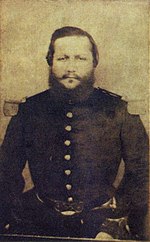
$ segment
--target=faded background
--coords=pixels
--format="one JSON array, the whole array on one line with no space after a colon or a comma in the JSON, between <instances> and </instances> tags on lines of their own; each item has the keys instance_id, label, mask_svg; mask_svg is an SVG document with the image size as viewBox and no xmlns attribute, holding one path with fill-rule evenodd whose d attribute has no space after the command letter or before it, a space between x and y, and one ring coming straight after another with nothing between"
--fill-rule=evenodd
<instances>
[{"instance_id":1,"label":"faded background","mask_svg":"<svg viewBox=\"0 0 150 242\"><path fill-rule=\"evenodd\" d=\"M2 62L0 98L0 115L1 119L0 130L0 141L2 143L5 131L11 116L15 114L17 106L15 103L20 101L26 97L31 96L48 88L48 66L45 59L51 35L55 29L68 25L76 26L82 28L91 34L97 43L100 55L100 62L96 71L96 85L109 90L120 95L129 102L129 112L137 114L140 114L145 127L148 131L148 39L148 19L149 1L145 0L128 0L124 1L98 0L29 0L1 0L2 32ZM26 180L26 189L30 188L32 184L26 167L24 172ZM4 101L11 101L5 107L4 111Z\"/></svg>"}]
</instances>

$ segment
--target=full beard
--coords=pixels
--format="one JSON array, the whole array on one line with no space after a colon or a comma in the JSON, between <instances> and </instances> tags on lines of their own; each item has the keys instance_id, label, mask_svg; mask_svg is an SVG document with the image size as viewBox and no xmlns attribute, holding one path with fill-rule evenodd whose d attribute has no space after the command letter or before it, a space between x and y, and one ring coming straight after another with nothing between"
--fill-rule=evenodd
<instances>
[{"instance_id":1,"label":"full beard","mask_svg":"<svg viewBox=\"0 0 150 242\"><path fill-rule=\"evenodd\" d=\"M50 72L49 79L49 86L52 90L56 91L58 95L65 95L69 96L73 98L77 98L81 96L90 92L93 90L93 86L95 82L94 70L88 78L87 77L81 78L77 76L75 77L79 82L79 83L76 87L71 89L69 88L67 88L61 83L60 82L61 79L58 79L51 70ZM65 76L64 74L63 78L67 78L66 74Z\"/></svg>"}]
</instances>

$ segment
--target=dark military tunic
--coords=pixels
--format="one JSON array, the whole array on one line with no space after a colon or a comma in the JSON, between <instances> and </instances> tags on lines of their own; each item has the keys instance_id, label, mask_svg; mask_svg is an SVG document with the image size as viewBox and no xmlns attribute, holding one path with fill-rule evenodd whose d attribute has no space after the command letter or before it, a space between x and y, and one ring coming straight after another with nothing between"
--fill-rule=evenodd
<instances>
[{"instance_id":1,"label":"dark military tunic","mask_svg":"<svg viewBox=\"0 0 150 242\"><path fill-rule=\"evenodd\" d=\"M146 204L147 191L145 185L147 182L147 169L148 165L147 160L147 135L138 115L132 115L127 112L127 104L118 96L101 89L93 89L90 92L78 98L71 99L68 95L60 95L51 89L27 99L26 103L21 104L17 115L13 117L9 125L4 142L2 146L2 159L1 163L2 181L2 192L5 202L10 203L13 198L19 197L22 192L24 185L24 181L22 177L22 171L28 159L31 174L35 189L39 197L53 199L66 202L83 202L85 207L90 209L99 205L109 200L112 196L116 196L118 209L116 211L116 217L127 215L131 209L142 209ZM113 185L122 157L125 163L125 176L116 192Z\"/></svg>"}]
</instances>

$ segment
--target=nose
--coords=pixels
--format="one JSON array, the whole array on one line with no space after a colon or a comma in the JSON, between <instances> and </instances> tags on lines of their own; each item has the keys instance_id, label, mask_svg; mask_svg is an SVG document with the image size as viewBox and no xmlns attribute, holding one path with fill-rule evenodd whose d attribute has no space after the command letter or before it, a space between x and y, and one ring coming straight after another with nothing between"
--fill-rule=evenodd
<instances>
[{"instance_id":1,"label":"nose","mask_svg":"<svg viewBox=\"0 0 150 242\"><path fill-rule=\"evenodd\" d=\"M76 70L76 65L74 60L69 60L67 64L67 72L70 73L74 73Z\"/></svg>"}]
</instances>

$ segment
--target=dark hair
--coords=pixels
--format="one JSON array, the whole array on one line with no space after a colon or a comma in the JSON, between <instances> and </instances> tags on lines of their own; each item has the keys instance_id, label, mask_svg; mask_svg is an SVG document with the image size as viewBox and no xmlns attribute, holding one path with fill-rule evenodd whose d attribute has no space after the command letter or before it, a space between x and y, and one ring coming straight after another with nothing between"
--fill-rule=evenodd
<instances>
[{"instance_id":1,"label":"dark hair","mask_svg":"<svg viewBox=\"0 0 150 242\"><path fill-rule=\"evenodd\" d=\"M54 43L56 40L56 39L68 36L84 36L88 37L89 41L90 41L92 48L93 59L93 63L94 67L96 67L98 63L99 57L99 55L97 47L95 42L91 35L89 34L85 31L79 28L70 26L66 26L56 30L52 35L51 40L49 47L49 49L46 58L48 65L52 66L53 62L54 48Z\"/></svg>"}]
</instances>

